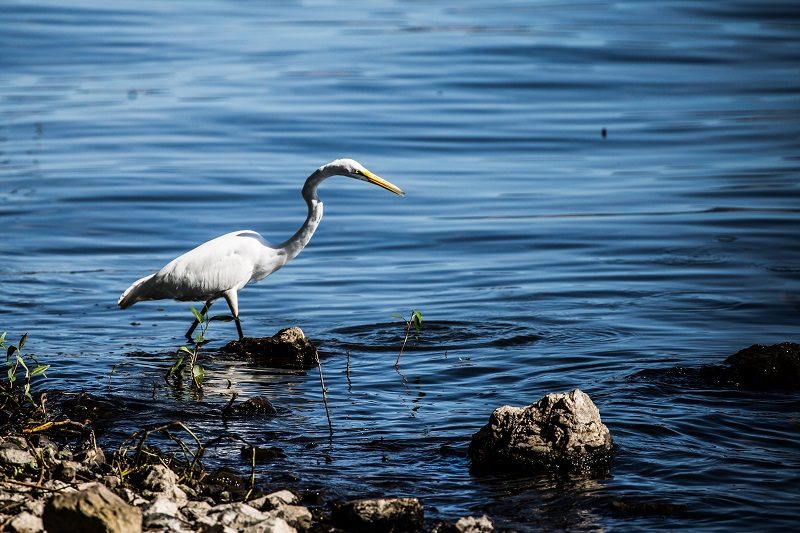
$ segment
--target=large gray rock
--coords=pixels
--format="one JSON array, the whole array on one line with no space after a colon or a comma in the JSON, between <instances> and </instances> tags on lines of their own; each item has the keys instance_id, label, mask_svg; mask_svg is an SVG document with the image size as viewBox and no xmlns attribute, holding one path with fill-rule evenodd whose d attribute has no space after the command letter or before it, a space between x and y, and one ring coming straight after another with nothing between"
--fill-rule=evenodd
<instances>
[{"instance_id":1,"label":"large gray rock","mask_svg":"<svg viewBox=\"0 0 800 533\"><path fill-rule=\"evenodd\" d=\"M349 531L378 532L416 532L422 530L423 520L423 507L417 498L388 498L384 499L369 499L349 501L336 508L331 516L335 525Z\"/></svg>"},{"instance_id":2,"label":"large gray rock","mask_svg":"<svg viewBox=\"0 0 800 533\"><path fill-rule=\"evenodd\" d=\"M84 533L136 533L142 530L142 514L140 510L129 505L102 485L96 484L83 491L55 495L46 504L43 515L43 524L48 533L69 533L77 531Z\"/></svg>"},{"instance_id":3,"label":"large gray rock","mask_svg":"<svg viewBox=\"0 0 800 533\"><path fill-rule=\"evenodd\" d=\"M506 406L495 409L491 415L488 424L473 436L469 449L469 455L474 469L483 470L496 467L519 469L527 471L556 470L562 469L583 471L588 473L607 466L612 450L612 440L608 429L601 421L599 411L590 398L578 388L568 393L549 394L534 404L521 408Z\"/></svg>"},{"instance_id":4,"label":"large gray rock","mask_svg":"<svg viewBox=\"0 0 800 533\"><path fill-rule=\"evenodd\" d=\"M161 464L148 465L142 472L140 484L141 488L156 493L165 493L170 492L173 487L177 485L178 477L172 470Z\"/></svg>"}]
</instances>

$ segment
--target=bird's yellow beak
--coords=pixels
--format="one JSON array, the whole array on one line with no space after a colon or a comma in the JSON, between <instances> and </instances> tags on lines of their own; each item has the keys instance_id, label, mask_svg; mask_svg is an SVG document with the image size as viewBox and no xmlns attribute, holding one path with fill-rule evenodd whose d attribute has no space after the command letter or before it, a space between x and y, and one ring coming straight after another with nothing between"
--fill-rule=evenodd
<instances>
[{"instance_id":1,"label":"bird's yellow beak","mask_svg":"<svg viewBox=\"0 0 800 533\"><path fill-rule=\"evenodd\" d=\"M395 185L365 169L362 173L368 182L376 185L392 192L400 196L404 196L405 195L404 191Z\"/></svg>"}]
</instances>

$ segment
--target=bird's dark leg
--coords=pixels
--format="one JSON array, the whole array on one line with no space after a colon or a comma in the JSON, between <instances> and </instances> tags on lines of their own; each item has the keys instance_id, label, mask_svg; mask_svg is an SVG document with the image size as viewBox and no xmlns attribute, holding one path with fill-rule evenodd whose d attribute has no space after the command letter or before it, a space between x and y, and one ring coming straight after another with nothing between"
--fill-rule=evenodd
<instances>
[{"instance_id":1,"label":"bird's dark leg","mask_svg":"<svg viewBox=\"0 0 800 533\"><path fill-rule=\"evenodd\" d=\"M192 334L199 324L199 320L195 319L192 324L188 331L186 332L185 336L188 340L192 341ZM204 303L204 305L200 313L202 317L207 313L214 301L210 300Z\"/></svg>"},{"instance_id":2,"label":"bird's dark leg","mask_svg":"<svg viewBox=\"0 0 800 533\"><path fill-rule=\"evenodd\" d=\"M236 290L231 290L223 294L234 318L236 324L237 330L239 336L239 340L243 340L244 336L239 317L238 310L238 296Z\"/></svg>"}]
</instances>

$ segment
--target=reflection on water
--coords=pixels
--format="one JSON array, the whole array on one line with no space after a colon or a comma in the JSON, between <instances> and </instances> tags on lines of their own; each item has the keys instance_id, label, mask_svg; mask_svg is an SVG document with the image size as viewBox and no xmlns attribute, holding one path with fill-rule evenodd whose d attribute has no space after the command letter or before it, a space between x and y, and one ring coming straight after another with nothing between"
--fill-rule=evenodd
<instances>
[{"instance_id":1,"label":"reflection on water","mask_svg":"<svg viewBox=\"0 0 800 533\"><path fill-rule=\"evenodd\" d=\"M262 483L295 484L337 496L421 495L430 518L489 513L497 524L522 529L740 529L756 522L764 529L785 529L797 522L797 394L707 390L678 382L630 380L641 369L713 363L750 344L797 340L800 293L798 14L791 2L730 1L559 4L536 2L433 4L275 4L210 0L192 6L144 2L62 4L6 1L0 35L0 137L0 221L4 226L0 281L0 330L30 334L29 345L73 391L93 391L123 406L105 437L109 443L154 420L185 419L206 438L229 430L287 453L259 474ZM263 336L297 323L321 346L335 433L330 442L316 375L261 368L213 351L235 335L230 324L214 324L206 357L207 387L201 396L164 387L163 375L191 318L184 304L157 302L116 310L116 298L129 283L202 241L236 229L253 228L275 243L291 235L306 214L298 189L312 169L339 156L355 157L408 192L402 201L339 177L320 188L327 215L307 250L285 269L239 294L245 330ZM520 405L577 386L592 395L619 448L611 475L599 481L471 476L465 452L469 437L501 403ZM239 400L263 394L280 410L276 419L223 420L221 411L235 392ZM401 376L392 369L404 330L391 316L421 309L427 328L403 356ZM234 444L213 450L211 462L240 457Z\"/></svg>"}]
</instances>

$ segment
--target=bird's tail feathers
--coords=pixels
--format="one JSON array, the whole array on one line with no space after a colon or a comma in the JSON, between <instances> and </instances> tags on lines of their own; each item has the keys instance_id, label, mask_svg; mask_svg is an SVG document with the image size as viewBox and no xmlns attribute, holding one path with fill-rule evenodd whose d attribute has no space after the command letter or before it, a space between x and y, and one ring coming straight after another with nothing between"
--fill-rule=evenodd
<instances>
[{"instance_id":1,"label":"bird's tail feathers","mask_svg":"<svg viewBox=\"0 0 800 533\"><path fill-rule=\"evenodd\" d=\"M147 282L156 274L151 274L140 279L135 282L123 292L118 301L118 304L120 308L124 309L131 306L142 299L146 292L147 288Z\"/></svg>"}]
</instances>

